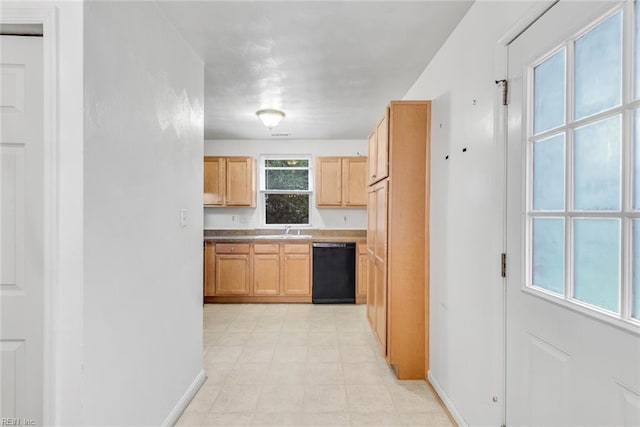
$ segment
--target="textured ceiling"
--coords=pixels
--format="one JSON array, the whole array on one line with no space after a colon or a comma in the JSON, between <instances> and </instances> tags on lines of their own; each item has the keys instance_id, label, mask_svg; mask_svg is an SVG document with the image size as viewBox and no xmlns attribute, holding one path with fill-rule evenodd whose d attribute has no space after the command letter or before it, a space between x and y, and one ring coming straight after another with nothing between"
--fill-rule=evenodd
<instances>
[{"instance_id":1,"label":"textured ceiling","mask_svg":"<svg viewBox=\"0 0 640 427\"><path fill-rule=\"evenodd\" d=\"M390 99L400 99L414 82L469 8L471 1L337 1L333 2L319 1L252 1L158 2L166 15L205 62L205 139L278 139L270 134L289 134L288 139L364 139ZM277 108L286 112L286 118L271 132L258 121L254 113L261 108Z\"/></svg>"}]
</instances>

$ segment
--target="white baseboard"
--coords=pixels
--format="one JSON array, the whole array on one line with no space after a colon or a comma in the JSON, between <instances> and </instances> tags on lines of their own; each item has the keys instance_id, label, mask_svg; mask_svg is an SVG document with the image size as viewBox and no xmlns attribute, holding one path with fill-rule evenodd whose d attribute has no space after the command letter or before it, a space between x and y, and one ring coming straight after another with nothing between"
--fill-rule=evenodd
<instances>
[{"instance_id":1,"label":"white baseboard","mask_svg":"<svg viewBox=\"0 0 640 427\"><path fill-rule=\"evenodd\" d=\"M187 390L171 412L162 424L163 427L169 427L174 426L191 401L195 396L206 379L205 371L201 370Z\"/></svg>"},{"instance_id":2,"label":"white baseboard","mask_svg":"<svg viewBox=\"0 0 640 427\"><path fill-rule=\"evenodd\" d=\"M432 374L430 370L428 373L428 379L431 384L438 394L440 398L452 416L459 427L468 427L468 423L466 421L459 412L449 397L444 391L437 380Z\"/></svg>"}]
</instances>

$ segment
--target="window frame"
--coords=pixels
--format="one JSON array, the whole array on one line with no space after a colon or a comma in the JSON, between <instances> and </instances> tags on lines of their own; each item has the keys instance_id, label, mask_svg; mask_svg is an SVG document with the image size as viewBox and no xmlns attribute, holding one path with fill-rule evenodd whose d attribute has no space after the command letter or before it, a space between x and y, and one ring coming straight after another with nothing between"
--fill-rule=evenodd
<instances>
[{"instance_id":1,"label":"window frame","mask_svg":"<svg viewBox=\"0 0 640 427\"><path fill-rule=\"evenodd\" d=\"M281 228L289 226L299 228L311 228L313 220L312 215L314 178L313 169L313 156L309 154L264 154L259 156L259 193L260 223L262 228ZM308 224L267 224L266 211L266 194L309 194ZM269 170L308 170L308 181L309 185L307 190L270 190L266 189L266 171ZM268 160L308 160L308 167L274 168L265 166Z\"/></svg>"},{"instance_id":2,"label":"window frame","mask_svg":"<svg viewBox=\"0 0 640 427\"><path fill-rule=\"evenodd\" d=\"M526 70L526 125L525 174L526 192L524 202L525 215L524 246L525 260L524 279L520 290L635 332L640 330L640 319L633 318L632 247L632 221L640 219L640 209L633 211L634 179L633 173L634 151L634 116L640 109L640 89L636 95L635 80L635 28L640 22L635 22L637 1L627 1L614 7L529 65ZM590 31L617 13L622 13L622 52L621 105L575 120L575 42ZM617 116L621 116L620 179L620 209L601 211L581 211L574 208L574 180L575 130ZM613 312L575 298L575 279L574 222L576 218L591 218L618 219L620 223L619 270L620 274L619 291L619 312ZM533 211L533 171L534 143L565 134L564 185L564 205L561 210ZM535 218L564 218L564 260L563 295L533 284L533 222ZM565 124L535 134L534 125L535 98L534 75L535 68L563 49L565 50Z\"/></svg>"}]
</instances>

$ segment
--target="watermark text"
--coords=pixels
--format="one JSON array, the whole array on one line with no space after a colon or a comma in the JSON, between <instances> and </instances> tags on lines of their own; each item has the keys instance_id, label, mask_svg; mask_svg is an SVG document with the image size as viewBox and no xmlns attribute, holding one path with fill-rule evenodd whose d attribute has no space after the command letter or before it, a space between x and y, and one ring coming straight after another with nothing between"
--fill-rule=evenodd
<instances>
[{"instance_id":1,"label":"watermark text","mask_svg":"<svg viewBox=\"0 0 640 427\"><path fill-rule=\"evenodd\" d=\"M28 418L6 417L2 417L0 420L0 426L35 426L37 422L33 419Z\"/></svg>"}]
</instances>

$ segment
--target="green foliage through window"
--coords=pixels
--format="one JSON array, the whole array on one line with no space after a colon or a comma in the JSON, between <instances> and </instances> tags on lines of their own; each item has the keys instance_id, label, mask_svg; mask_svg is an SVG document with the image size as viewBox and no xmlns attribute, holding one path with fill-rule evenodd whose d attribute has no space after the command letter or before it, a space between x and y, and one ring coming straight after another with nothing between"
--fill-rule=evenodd
<instances>
[{"instance_id":1,"label":"green foliage through window","mask_svg":"<svg viewBox=\"0 0 640 427\"><path fill-rule=\"evenodd\" d=\"M266 181L265 190L308 190L309 188L308 169L300 170L272 170L266 169Z\"/></svg>"},{"instance_id":2,"label":"green foliage through window","mask_svg":"<svg viewBox=\"0 0 640 427\"><path fill-rule=\"evenodd\" d=\"M264 196L265 206L265 224L270 225L309 225L310 183L309 159L283 158L281 159L265 159L264 164L261 187L265 192Z\"/></svg>"},{"instance_id":3,"label":"green foliage through window","mask_svg":"<svg viewBox=\"0 0 640 427\"><path fill-rule=\"evenodd\" d=\"M309 194L266 194L265 198L266 224L309 224Z\"/></svg>"}]
</instances>

